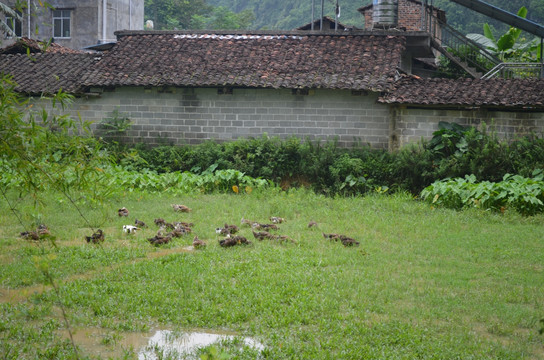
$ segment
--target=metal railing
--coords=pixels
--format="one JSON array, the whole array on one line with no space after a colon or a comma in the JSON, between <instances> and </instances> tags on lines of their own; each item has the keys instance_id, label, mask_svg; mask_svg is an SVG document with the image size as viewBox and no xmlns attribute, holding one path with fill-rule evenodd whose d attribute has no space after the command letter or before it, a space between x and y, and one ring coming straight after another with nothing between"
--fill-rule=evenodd
<instances>
[{"instance_id":1,"label":"metal railing","mask_svg":"<svg viewBox=\"0 0 544 360\"><path fill-rule=\"evenodd\" d=\"M490 71L481 77L481 79L500 78L508 79L517 78L538 78L543 77L544 71L544 65L541 63L501 63L496 66Z\"/></svg>"},{"instance_id":2,"label":"metal railing","mask_svg":"<svg viewBox=\"0 0 544 360\"><path fill-rule=\"evenodd\" d=\"M438 50L445 54L449 58L465 69L470 74L475 77L479 77L483 74L487 73L502 62L498 58L474 41L470 39L449 25L432 14L432 9L427 8L425 12L424 30L430 34L432 39Z\"/></svg>"}]
</instances>

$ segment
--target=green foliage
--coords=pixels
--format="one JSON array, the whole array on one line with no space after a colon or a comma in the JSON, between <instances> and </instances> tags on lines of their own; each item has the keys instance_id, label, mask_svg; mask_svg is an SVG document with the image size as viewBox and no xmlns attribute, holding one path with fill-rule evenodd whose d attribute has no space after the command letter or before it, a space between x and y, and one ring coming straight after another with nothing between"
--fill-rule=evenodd
<instances>
[{"instance_id":1,"label":"green foliage","mask_svg":"<svg viewBox=\"0 0 544 360\"><path fill-rule=\"evenodd\" d=\"M312 2L308 1L296 2L284 0L208 0L208 3L214 6L221 6L226 7L232 11L237 12L250 10L256 16L252 28L257 29L272 29L291 30L311 22L312 10L311 8ZM354 25L361 28L363 27L363 18L356 10L363 5L360 0L346 0L340 2L341 10L341 16L339 20L343 23L349 25ZM324 15L333 18L335 17L335 2L331 1L324 1ZM315 19L321 18L321 2L315 0Z\"/></svg>"},{"instance_id":2,"label":"green foliage","mask_svg":"<svg viewBox=\"0 0 544 360\"><path fill-rule=\"evenodd\" d=\"M41 102L51 107L51 112L30 103L28 98L23 98L14 91L15 85L9 77L2 75L0 79L0 141L0 168L4 169L0 177L0 190L3 194L9 186L17 182L20 195L32 195L36 200L40 200L40 192L52 189L62 192L72 201L83 198L100 200L101 195L107 195L107 188L101 187L104 177L101 167L111 160L102 148L100 143L92 136L89 123L79 119L75 120L61 111L73 101L70 95L60 92L48 99L42 97Z\"/></svg>"},{"instance_id":3,"label":"green foliage","mask_svg":"<svg viewBox=\"0 0 544 360\"><path fill-rule=\"evenodd\" d=\"M491 52L504 62L535 62L540 60L540 40L536 38L530 41L520 38L522 31L514 27L510 27L507 32L500 36L497 41L494 35L490 25L486 22L483 27L484 35L472 33L466 36L475 41ZM518 10L517 15L522 18L526 18L528 12L527 7L523 6Z\"/></svg>"},{"instance_id":4,"label":"green foliage","mask_svg":"<svg viewBox=\"0 0 544 360\"><path fill-rule=\"evenodd\" d=\"M4 3L0 3L0 14L2 15L0 18L0 34L7 36L16 36L12 29L14 28L13 20L22 21L21 11L26 7L26 5L19 2L15 5L15 10L8 5ZM11 18L10 22L5 18ZM1 45L1 38L0 43Z\"/></svg>"},{"instance_id":5,"label":"green foliage","mask_svg":"<svg viewBox=\"0 0 544 360\"><path fill-rule=\"evenodd\" d=\"M523 215L533 215L544 212L544 177L541 171L537 171L532 178L527 178L517 175L506 174L501 182L476 182L476 177L471 175L464 178L448 179L435 182L421 192L421 197L428 202L434 204L456 209L475 207L487 210L504 211L511 208Z\"/></svg>"},{"instance_id":6,"label":"green foliage","mask_svg":"<svg viewBox=\"0 0 544 360\"><path fill-rule=\"evenodd\" d=\"M137 190L144 191L150 193L162 193L179 194L199 192L201 193L228 192L242 193L247 192L251 192L255 189L261 189L269 186L270 182L264 179L259 179L250 177L239 171L231 169L227 170L216 170L217 165L212 165L199 175L189 172L179 172L163 173L159 174L152 170L144 169L137 172L133 171L129 171L119 166L108 168L105 173L109 180L109 184L112 189L121 189L131 192Z\"/></svg>"},{"instance_id":7,"label":"green foliage","mask_svg":"<svg viewBox=\"0 0 544 360\"><path fill-rule=\"evenodd\" d=\"M234 30L245 29L249 28L255 18L252 11L248 9L238 12L234 12L225 7L220 6L216 7L207 4L205 0L188 1L168 0L145 0L145 7L144 11L146 20L153 20L155 30L192 29L211 29L216 30L221 29Z\"/></svg>"},{"instance_id":8,"label":"green foliage","mask_svg":"<svg viewBox=\"0 0 544 360\"><path fill-rule=\"evenodd\" d=\"M316 193L356 195L374 191L377 187L409 191L416 194L435 181L450 177L462 177L473 174L481 181L500 181L506 173L530 176L535 169L544 168L544 139L534 136L518 138L509 142L499 138L482 123L481 132L475 128L441 122L432 139L408 146L396 152L372 149L364 145L357 145L352 148L340 148L335 141L321 142L303 141L294 137L283 141L265 136L254 139L242 139L221 144L209 141L196 146L164 146L149 148L140 145L130 150L119 145L109 145L113 152L119 154L118 162L126 171L139 171L144 175L148 169L160 173L190 173L201 174L213 165L215 170L236 170L249 177L267 179L279 184L284 188L303 186L311 187Z\"/></svg>"},{"instance_id":9,"label":"green foliage","mask_svg":"<svg viewBox=\"0 0 544 360\"><path fill-rule=\"evenodd\" d=\"M214 7L212 11L204 15L193 15L191 22L191 29L200 29L221 30L219 29L238 30L249 29L249 28L255 19L255 16L251 10L244 10L238 13L235 13L222 6Z\"/></svg>"},{"instance_id":10,"label":"green foliage","mask_svg":"<svg viewBox=\"0 0 544 360\"><path fill-rule=\"evenodd\" d=\"M447 19L448 23L463 33L475 33L481 31L481 24L488 23L493 30L500 32L506 32L508 29L508 25L492 19L476 12L466 8L449 0L434 0L434 6L446 11ZM522 3L528 10L530 20L540 23L544 23L544 3L538 0L530 0ZM493 5L514 14L517 12L521 4L519 2L508 0L487 0L486 3Z\"/></svg>"}]
</instances>

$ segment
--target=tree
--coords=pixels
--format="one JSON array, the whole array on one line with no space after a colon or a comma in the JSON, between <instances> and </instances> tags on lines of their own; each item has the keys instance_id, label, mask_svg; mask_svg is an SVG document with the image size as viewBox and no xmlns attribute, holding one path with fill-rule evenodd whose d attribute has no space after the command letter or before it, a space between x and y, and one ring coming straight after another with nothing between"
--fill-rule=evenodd
<instances>
[{"instance_id":1,"label":"tree","mask_svg":"<svg viewBox=\"0 0 544 360\"><path fill-rule=\"evenodd\" d=\"M0 32L8 36L15 36L13 23L8 23L8 20L5 20L5 18L10 18L12 22L15 21L22 21L22 17L20 13L24 5L18 3L14 9L5 4L0 1L0 14L4 16L0 16Z\"/></svg>"},{"instance_id":2,"label":"tree","mask_svg":"<svg viewBox=\"0 0 544 360\"><path fill-rule=\"evenodd\" d=\"M43 97L37 102L45 105L41 108L16 92L16 85L10 76L0 73L0 197L9 202L8 192L17 190L20 198L29 195L39 204L42 200L42 194L52 191L60 192L78 210L78 204L97 201L109 192L101 167L111 162L99 141L92 136L89 123L80 119L74 120L67 114L62 113L71 102L74 97L61 91L49 98ZM11 209L17 214L16 207L10 204ZM19 219L22 226L26 228L23 220Z\"/></svg>"},{"instance_id":3,"label":"tree","mask_svg":"<svg viewBox=\"0 0 544 360\"><path fill-rule=\"evenodd\" d=\"M215 7L208 15L193 15L191 28L196 29L211 29L215 30L222 29L235 30L244 29L248 29L255 19L253 12L249 10L244 10L238 13L235 13L229 10L225 7L219 6L221 7Z\"/></svg>"},{"instance_id":4,"label":"tree","mask_svg":"<svg viewBox=\"0 0 544 360\"><path fill-rule=\"evenodd\" d=\"M145 7L144 11L146 20L153 20L155 29L157 30L178 29L190 29L193 16L206 15L210 10L210 6L206 4L205 0L145 0Z\"/></svg>"}]
</instances>

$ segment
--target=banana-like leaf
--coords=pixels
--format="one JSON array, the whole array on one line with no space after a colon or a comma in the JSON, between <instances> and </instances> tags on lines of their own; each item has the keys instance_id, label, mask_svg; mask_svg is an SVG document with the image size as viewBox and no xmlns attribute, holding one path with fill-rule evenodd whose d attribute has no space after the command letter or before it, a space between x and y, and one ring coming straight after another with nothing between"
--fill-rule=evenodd
<instances>
[{"instance_id":1,"label":"banana-like leaf","mask_svg":"<svg viewBox=\"0 0 544 360\"><path fill-rule=\"evenodd\" d=\"M508 32L511 32L515 40L517 40L521 34L522 31L521 30L514 27L511 27ZM523 5L519 10L517 14L518 16L522 18L526 18L528 12L526 8Z\"/></svg>"},{"instance_id":2,"label":"banana-like leaf","mask_svg":"<svg viewBox=\"0 0 544 360\"><path fill-rule=\"evenodd\" d=\"M516 38L515 38L513 34L510 31L508 32L502 36L501 36L497 42L497 47L499 51L504 51L510 49L514 46Z\"/></svg>"},{"instance_id":3,"label":"banana-like leaf","mask_svg":"<svg viewBox=\"0 0 544 360\"><path fill-rule=\"evenodd\" d=\"M486 38L490 40L494 43L496 43L496 40L493 34L489 25L490 24L485 23L483 27L484 29L484 34Z\"/></svg>"},{"instance_id":4,"label":"banana-like leaf","mask_svg":"<svg viewBox=\"0 0 544 360\"><path fill-rule=\"evenodd\" d=\"M474 33L470 34L467 34L467 38L476 42L484 47L484 48L489 49L493 51L498 51L497 47L496 42L483 35Z\"/></svg>"}]
</instances>

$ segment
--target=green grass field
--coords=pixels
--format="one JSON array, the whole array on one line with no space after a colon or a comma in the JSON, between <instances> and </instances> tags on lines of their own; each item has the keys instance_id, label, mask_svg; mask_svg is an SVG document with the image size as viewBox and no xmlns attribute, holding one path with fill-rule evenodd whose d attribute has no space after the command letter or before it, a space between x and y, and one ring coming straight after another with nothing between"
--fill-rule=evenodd
<instances>
[{"instance_id":1,"label":"green grass field","mask_svg":"<svg viewBox=\"0 0 544 360\"><path fill-rule=\"evenodd\" d=\"M251 337L265 346L264 351L240 347L240 342L226 342L219 347L225 357L249 359L544 359L544 335L539 334L544 316L544 216L522 217L514 213L498 214L474 210L460 212L432 208L405 195L378 195L361 198L327 198L304 191L281 192L270 190L241 195L195 195L177 197L137 194L111 199L106 210L81 207L90 224L106 231L104 245L86 244L84 237L92 232L77 212L57 195L47 195L49 207L37 207L13 197L23 223L44 222L56 238L54 247L49 241L38 243L18 238L23 228L6 204L0 201L0 359L137 358L139 342L131 342L136 334L145 339L155 329L219 332ZM294 242L255 241L249 228L240 228L252 245L220 248L215 228L226 223L240 225L241 217L266 223L271 215L286 218L277 233L289 236ZM194 222L193 233L156 248L146 240L158 231L152 220L159 217L172 221ZM356 248L323 238L322 233L342 233L361 242ZM135 217L148 223L150 227L133 236L122 233L122 224L133 224ZM189 250L194 234L209 244L204 250ZM67 335L63 307L78 349L76 354ZM191 213L174 213L170 204L181 203L193 209ZM118 218L117 209L125 205L130 211L129 218ZM50 274L58 291L50 286L46 274ZM307 228L309 220L317 221L317 228Z\"/></svg>"}]
</instances>

